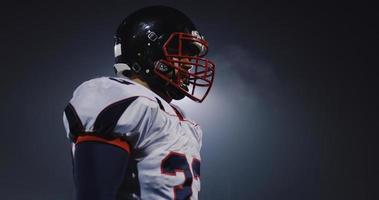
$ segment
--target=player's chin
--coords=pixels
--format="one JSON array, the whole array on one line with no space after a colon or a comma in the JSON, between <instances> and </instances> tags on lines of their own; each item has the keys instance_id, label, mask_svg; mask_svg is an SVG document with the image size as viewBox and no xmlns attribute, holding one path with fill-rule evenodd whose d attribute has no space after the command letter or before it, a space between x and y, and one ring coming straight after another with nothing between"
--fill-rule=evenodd
<instances>
[{"instance_id":1,"label":"player's chin","mask_svg":"<svg viewBox=\"0 0 379 200\"><path fill-rule=\"evenodd\" d=\"M184 92L180 89L174 86L170 85L169 88L168 93L172 99L176 100L180 100L184 98L186 96L185 92ZM183 84L179 87L188 92L189 91L188 86L188 85Z\"/></svg>"}]
</instances>

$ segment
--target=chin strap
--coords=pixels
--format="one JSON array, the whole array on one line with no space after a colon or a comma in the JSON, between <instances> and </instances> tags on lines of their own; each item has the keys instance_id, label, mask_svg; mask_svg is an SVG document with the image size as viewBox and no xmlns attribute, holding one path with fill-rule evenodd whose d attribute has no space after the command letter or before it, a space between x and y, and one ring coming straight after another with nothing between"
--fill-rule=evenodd
<instances>
[{"instance_id":1,"label":"chin strap","mask_svg":"<svg viewBox=\"0 0 379 200\"><path fill-rule=\"evenodd\" d=\"M144 73L143 75L141 74L146 81L148 82L149 86L161 91L162 91L171 97L172 99L177 100L183 99L186 95L184 94L176 88L167 82L161 79L156 76L150 76L152 75L148 73ZM128 74L131 73L136 70L129 66L128 64L124 63L116 63L115 65L114 63L114 68L116 75L116 76L125 78L128 77ZM166 68L166 73L173 73L168 69L170 68ZM171 76L175 76L174 74ZM165 66L164 63L163 66Z\"/></svg>"},{"instance_id":2,"label":"chin strap","mask_svg":"<svg viewBox=\"0 0 379 200\"><path fill-rule=\"evenodd\" d=\"M167 93L172 99L177 100L183 99L185 96L186 95L175 87L171 85L169 85L167 86L168 90L167 88Z\"/></svg>"}]
</instances>

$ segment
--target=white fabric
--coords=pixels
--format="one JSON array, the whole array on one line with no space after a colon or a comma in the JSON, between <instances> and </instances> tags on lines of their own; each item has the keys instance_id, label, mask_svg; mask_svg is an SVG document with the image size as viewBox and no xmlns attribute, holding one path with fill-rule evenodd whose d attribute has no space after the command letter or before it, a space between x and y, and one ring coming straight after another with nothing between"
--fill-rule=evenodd
<instances>
[{"instance_id":1,"label":"white fabric","mask_svg":"<svg viewBox=\"0 0 379 200\"><path fill-rule=\"evenodd\" d=\"M131 146L131 151L137 161L138 175L141 192L141 199L145 200L153 200L173 199L174 191L174 187L183 183L185 179L183 173L179 172L174 176L162 174L161 167L162 160L171 152L184 154L189 165L196 159L201 160L200 153L202 138L202 131L199 125L188 119L181 121L172 107L160 97L145 87L128 79L116 78L133 83L128 85L117 82L106 77L102 77L87 81L82 84L76 89L70 102L75 109L86 130L91 132L97 116L106 107L115 102L132 97L138 97L125 111L117 122L114 132L126 138ZM200 189L200 179L194 179L192 185L192 199L196 200ZM64 114L64 124L68 135L69 133L68 122ZM156 98L160 99L165 111L161 110Z\"/></svg>"}]
</instances>

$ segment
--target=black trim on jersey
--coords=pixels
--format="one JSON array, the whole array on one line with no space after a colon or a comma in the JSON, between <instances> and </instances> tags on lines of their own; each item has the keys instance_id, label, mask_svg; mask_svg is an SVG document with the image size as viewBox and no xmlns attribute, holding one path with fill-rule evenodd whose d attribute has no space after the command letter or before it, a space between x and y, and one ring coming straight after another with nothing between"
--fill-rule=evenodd
<instances>
[{"instance_id":1,"label":"black trim on jersey","mask_svg":"<svg viewBox=\"0 0 379 200\"><path fill-rule=\"evenodd\" d=\"M120 83L122 84L129 85L133 85L133 83L127 81L122 79L112 78L114 77L109 77L109 79Z\"/></svg>"},{"instance_id":2,"label":"black trim on jersey","mask_svg":"<svg viewBox=\"0 0 379 200\"><path fill-rule=\"evenodd\" d=\"M100 112L95 121L94 126L94 132L98 133L106 138L112 137L113 132L115 127L116 126L119 119L124 112L132 102L138 98L139 97L131 97L114 103L108 106Z\"/></svg>"},{"instance_id":3,"label":"black trim on jersey","mask_svg":"<svg viewBox=\"0 0 379 200\"><path fill-rule=\"evenodd\" d=\"M67 119L68 120L69 128L70 132L69 137L74 140L78 135L85 131L84 127L75 109L71 103L69 103L66 107L64 111Z\"/></svg>"},{"instance_id":4,"label":"black trim on jersey","mask_svg":"<svg viewBox=\"0 0 379 200\"><path fill-rule=\"evenodd\" d=\"M161 110L165 111L164 107L161 101L156 97L155 97L159 105L160 109L163 109Z\"/></svg>"}]
</instances>

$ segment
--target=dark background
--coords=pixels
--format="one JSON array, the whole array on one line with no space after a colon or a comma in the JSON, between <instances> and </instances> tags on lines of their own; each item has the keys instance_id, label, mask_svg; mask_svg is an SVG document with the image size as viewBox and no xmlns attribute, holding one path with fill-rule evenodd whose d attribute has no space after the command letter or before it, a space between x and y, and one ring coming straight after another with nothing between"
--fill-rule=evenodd
<instances>
[{"instance_id":1,"label":"dark background","mask_svg":"<svg viewBox=\"0 0 379 200\"><path fill-rule=\"evenodd\" d=\"M132 11L148 5L162 4L176 7L189 15L210 43L210 58L217 63L217 75L214 87L203 105L186 100L179 103L190 116L201 124L204 130L201 199L317 200L379 199L377 142L378 124L377 80L378 54L377 10L374 5L359 2L349 3L289 3L268 1L245 3L241 1L101 1L39 1L4 3L1 7L1 39L0 120L1 124L0 157L0 200L58 200L73 199L73 189L69 148L62 122L62 111L71 97L73 91L81 82L95 77L113 75L113 34L119 22Z\"/></svg>"}]
</instances>

